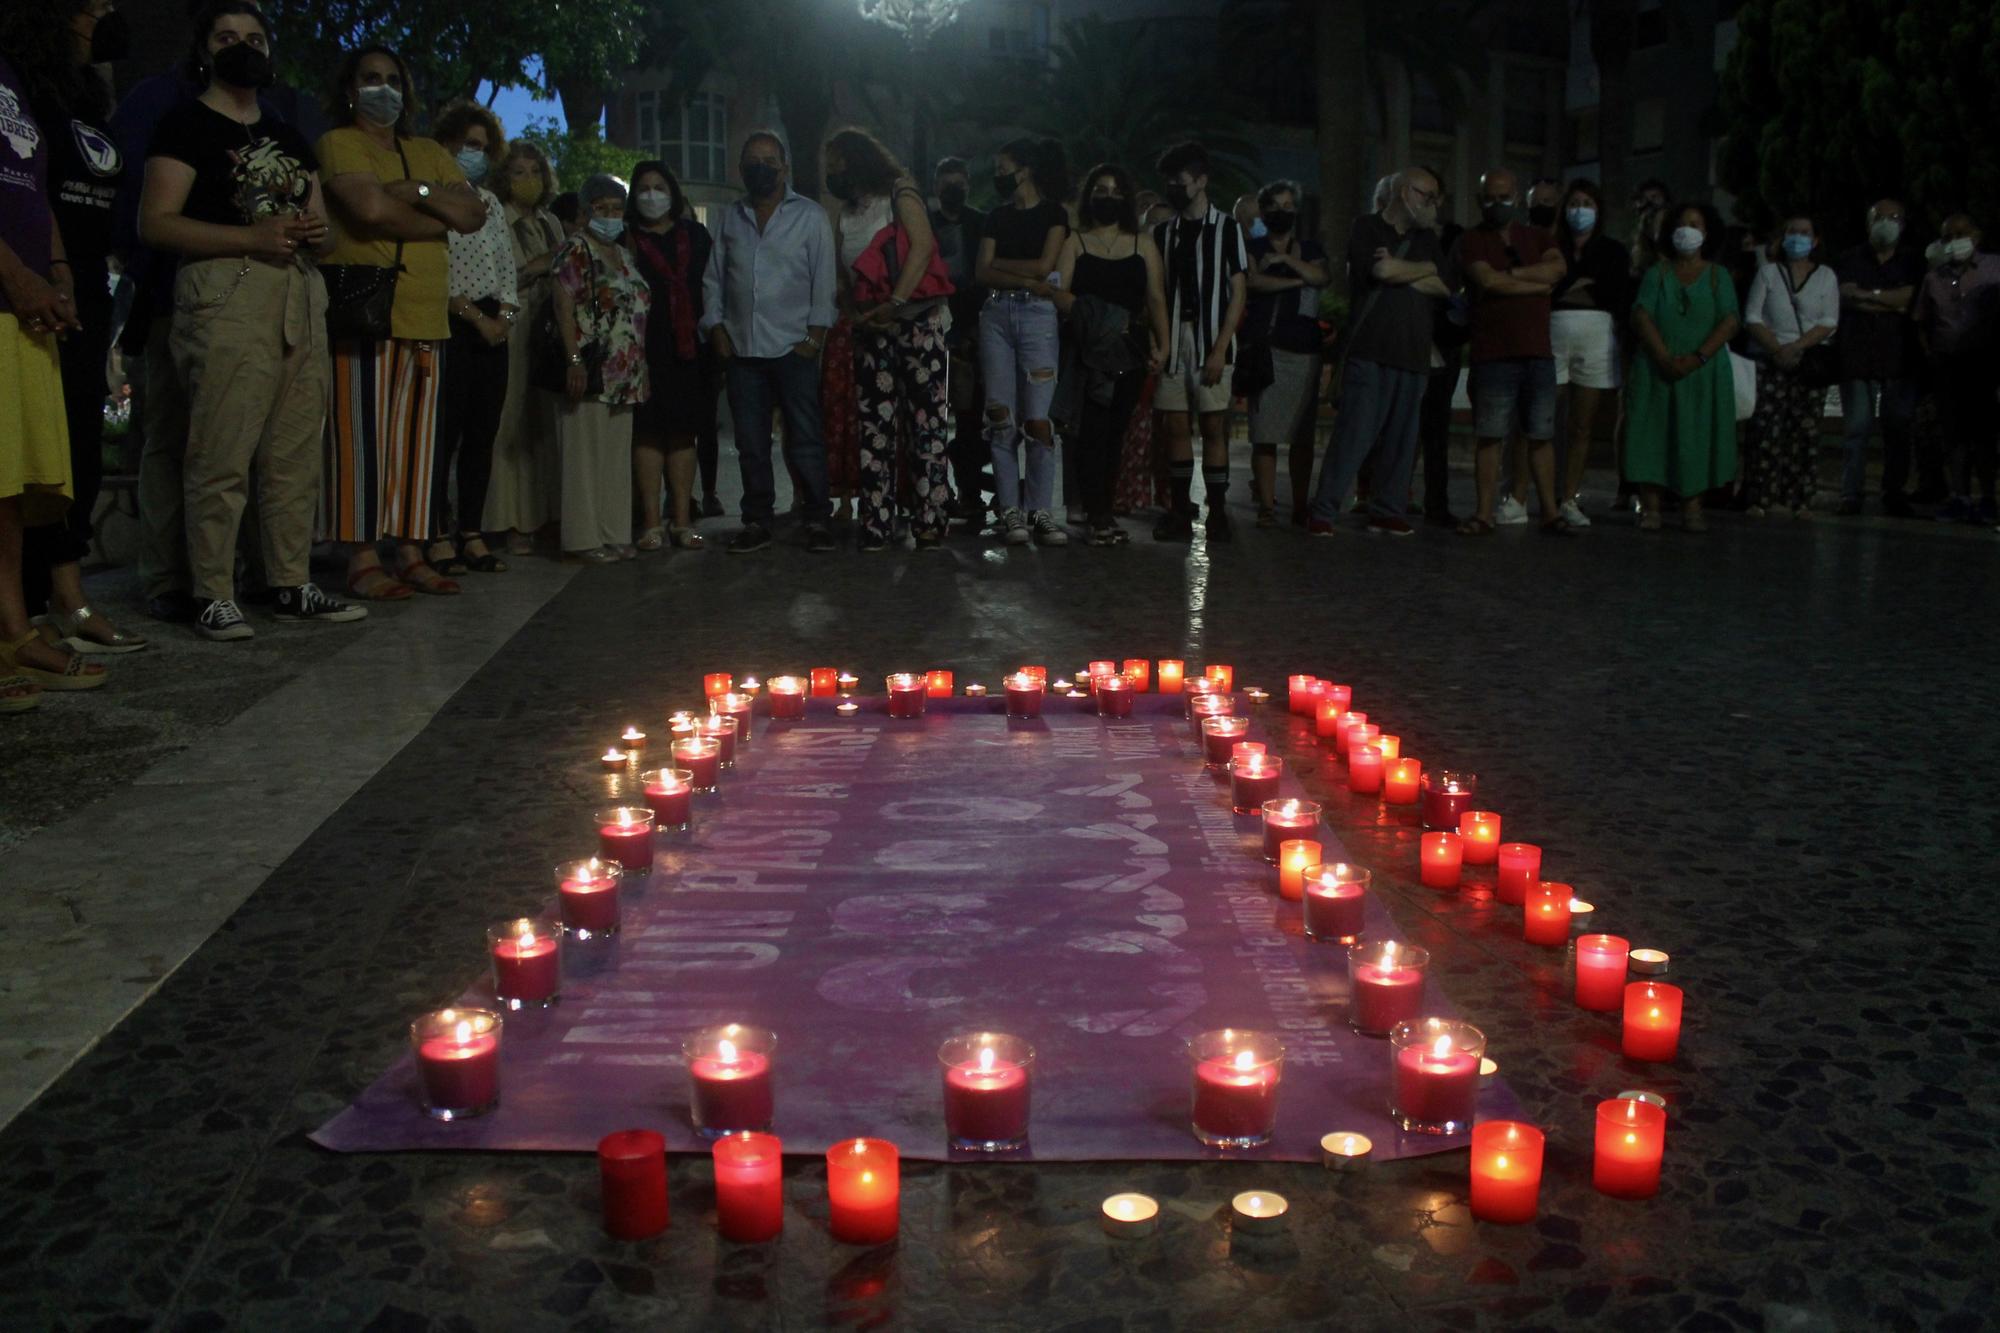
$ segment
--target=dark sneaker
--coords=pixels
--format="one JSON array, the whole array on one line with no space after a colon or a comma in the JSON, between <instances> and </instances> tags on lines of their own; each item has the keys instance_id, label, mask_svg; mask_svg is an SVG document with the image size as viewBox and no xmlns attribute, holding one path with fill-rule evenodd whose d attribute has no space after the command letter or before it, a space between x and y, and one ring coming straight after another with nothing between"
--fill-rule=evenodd
<instances>
[{"instance_id":1,"label":"dark sneaker","mask_svg":"<svg viewBox=\"0 0 2000 1333\"><path fill-rule=\"evenodd\" d=\"M327 596L311 582L294 588L282 588L275 592L273 616L278 619L303 622L340 623L356 621L367 618L367 608L338 601Z\"/></svg>"},{"instance_id":2,"label":"dark sneaker","mask_svg":"<svg viewBox=\"0 0 2000 1333\"><path fill-rule=\"evenodd\" d=\"M747 521L743 528L727 542L725 548L728 553L737 554L754 552L769 546L771 542L770 530L761 523Z\"/></svg>"},{"instance_id":3,"label":"dark sneaker","mask_svg":"<svg viewBox=\"0 0 2000 1333\"><path fill-rule=\"evenodd\" d=\"M194 623L199 616L201 608L195 598L185 591L171 591L147 600L147 614L153 618L168 623Z\"/></svg>"},{"instance_id":4,"label":"dark sneaker","mask_svg":"<svg viewBox=\"0 0 2000 1333\"><path fill-rule=\"evenodd\" d=\"M715 493L711 492L703 496L701 504L701 517L706 518L720 517L724 515L725 511L721 501Z\"/></svg>"},{"instance_id":5,"label":"dark sneaker","mask_svg":"<svg viewBox=\"0 0 2000 1333\"><path fill-rule=\"evenodd\" d=\"M1233 525L1226 510L1219 507L1211 507L1208 513L1205 525L1206 540L1210 543L1228 543L1233 541Z\"/></svg>"},{"instance_id":6,"label":"dark sneaker","mask_svg":"<svg viewBox=\"0 0 2000 1333\"><path fill-rule=\"evenodd\" d=\"M1386 516L1377 516L1370 519L1366 530L1371 535L1380 535L1394 537L1409 537L1415 535L1415 528L1404 519Z\"/></svg>"},{"instance_id":7,"label":"dark sneaker","mask_svg":"<svg viewBox=\"0 0 2000 1333\"><path fill-rule=\"evenodd\" d=\"M1042 546L1062 546L1068 543L1068 533L1048 510L1036 510L1030 519L1035 544Z\"/></svg>"},{"instance_id":8,"label":"dark sneaker","mask_svg":"<svg viewBox=\"0 0 2000 1333\"><path fill-rule=\"evenodd\" d=\"M1193 536L1193 516L1189 511L1170 508L1153 527L1153 538L1158 541L1191 541Z\"/></svg>"},{"instance_id":9,"label":"dark sneaker","mask_svg":"<svg viewBox=\"0 0 2000 1333\"><path fill-rule=\"evenodd\" d=\"M837 544L829 527L823 524L814 524L807 526L805 544L808 551L814 553L829 553L837 550Z\"/></svg>"},{"instance_id":10,"label":"dark sneaker","mask_svg":"<svg viewBox=\"0 0 2000 1333\"><path fill-rule=\"evenodd\" d=\"M1308 520L1307 527L1308 534L1313 537L1332 537L1338 534L1335 523L1315 517Z\"/></svg>"},{"instance_id":11,"label":"dark sneaker","mask_svg":"<svg viewBox=\"0 0 2000 1333\"><path fill-rule=\"evenodd\" d=\"M254 637L254 631L233 600L216 598L203 604L195 624L198 632L211 641L227 641L246 640Z\"/></svg>"}]
</instances>

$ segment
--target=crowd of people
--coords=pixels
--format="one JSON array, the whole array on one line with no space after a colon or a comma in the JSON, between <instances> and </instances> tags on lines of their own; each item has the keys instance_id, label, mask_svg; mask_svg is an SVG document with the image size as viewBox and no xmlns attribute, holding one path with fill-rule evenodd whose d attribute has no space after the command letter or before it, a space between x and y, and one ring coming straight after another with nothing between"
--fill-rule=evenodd
<instances>
[{"instance_id":1,"label":"crowd of people","mask_svg":"<svg viewBox=\"0 0 2000 1333\"><path fill-rule=\"evenodd\" d=\"M1647 181L1621 242L1597 184L1482 175L1475 225L1455 225L1438 174L1414 165L1384 179L1336 258L1309 236L1301 187L1279 179L1221 209L1202 144L1170 146L1142 180L1132 164L1097 163L1074 180L1059 144L1018 138L992 152L994 209L971 208L968 161L948 156L922 181L866 130L839 129L820 147L830 208L794 189L788 145L773 131L751 133L736 164L745 192L703 224L670 166L656 160L561 195L549 160L476 103L449 105L424 128L408 63L380 44L351 51L334 71L324 109L275 80L276 33L255 0L199 0L186 63L112 100L98 67L124 57L128 32L110 0L60 0L0 15L0 710L106 682L105 656L145 649L145 635L90 606L80 574L100 483L107 360L115 344L141 365L140 572L150 616L225 642L254 636L246 605L301 623L351 623L373 602L455 595L550 540L566 560L602 564L704 543L697 524L717 515L718 400L726 395L744 491L735 554L774 540L777 445L807 549L831 552L842 519L862 551L939 548L955 524L1007 545L1124 544L1122 516L1157 508L1154 539L1230 541L1232 411L1245 409L1256 525L1277 527L1282 451L1293 525L1331 536L1359 509L1367 531L1407 536L1413 513L1473 538L1527 519L1530 490L1543 532L1568 537L1589 526L1580 490L1595 441L1607 433L1640 528L1657 531L1669 503L1692 532L1719 498L1754 515L1808 513L1827 393L1838 389L1847 437L1838 513L1861 512L1871 432L1883 432L1882 509L1992 525L1999 407L1987 367L2000 329L2000 265L1963 214L1920 254L1896 199L1872 206L1863 245L1832 259L1805 214L1763 239L1725 228L1712 208ZM1448 487L1452 404L1466 366L1475 462L1473 511L1453 516ZM324 592L310 574L314 546L344 562L341 590ZM1344 319L1324 300L1339 261L1349 281Z\"/></svg>"}]
</instances>

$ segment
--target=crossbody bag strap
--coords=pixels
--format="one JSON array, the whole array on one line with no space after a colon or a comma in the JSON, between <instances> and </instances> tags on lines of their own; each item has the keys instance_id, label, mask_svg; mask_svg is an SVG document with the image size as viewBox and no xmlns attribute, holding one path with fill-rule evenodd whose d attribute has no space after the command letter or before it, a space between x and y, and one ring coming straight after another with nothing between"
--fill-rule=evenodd
<instances>
[{"instance_id":1,"label":"crossbody bag strap","mask_svg":"<svg viewBox=\"0 0 2000 1333\"><path fill-rule=\"evenodd\" d=\"M1356 336L1379 300L1385 285L1379 281L1373 282L1367 296L1341 341L1341 348L1335 370L1334 383L1338 384ZM1415 238L1415 228L1403 236L1392 257L1399 261L1404 260Z\"/></svg>"},{"instance_id":2,"label":"crossbody bag strap","mask_svg":"<svg viewBox=\"0 0 2000 1333\"><path fill-rule=\"evenodd\" d=\"M411 173L404 151L401 137L397 136L395 140L397 154L404 174L403 180L411 180ZM392 268L400 273L403 269L404 240L399 237L396 243L395 252Z\"/></svg>"}]
</instances>

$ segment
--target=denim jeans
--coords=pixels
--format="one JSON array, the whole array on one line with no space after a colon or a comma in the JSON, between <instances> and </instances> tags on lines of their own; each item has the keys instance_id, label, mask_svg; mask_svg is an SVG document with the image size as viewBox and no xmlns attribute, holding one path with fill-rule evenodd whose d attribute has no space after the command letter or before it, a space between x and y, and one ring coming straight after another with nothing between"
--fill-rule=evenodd
<instances>
[{"instance_id":1,"label":"denim jeans","mask_svg":"<svg viewBox=\"0 0 2000 1333\"><path fill-rule=\"evenodd\" d=\"M1883 436L1882 494L1886 500L1903 496L1911 464L1911 431L1917 400L1917 383L1907 378L1881 380L1849 379L1840 386L1845 446L1841 499L1859 502L1863 497L1868 440L1878 415L1876 396L1880 396L1879 415Z\"/></svg>"},{"instance_id":2,"label":"denim jeans","mask_svg":"<svg viewBox=\"0 0 2000 1333\"><path fill-rule=\"evenodd\" d=\"M979 345L981 373L986 393L986 434L993 460L996 506L1033 511L1051 509L1054 502L1054 436L1046 443L1025 435L1022 422L1047 422L1056 386L1059 357L1058 319L1052 302L1040 298L1018 299L996 293L982 308ZM1018 448L1024 439L1027 451L1026 486L1023 492Z\"/></svg>"},{"instance_id":3,"label":"denim jeans","mask_svg":"<svg viewBox=\"0 0 2000 1333\"><path fill-rule=\"evenodd\" d=\"M1428 374L1400 370L1369 361L1351 358L1345 366L1339 410L1312 505L1311 517L1330 523L1338 520L1341 503L1352 490L1364 461L1379 453L1370 470L1369 506L1372 516L1404 518L1411 475L1414 464L1421 405L1429 380Z\"/></svg>"},{"instance_id":4,"label":"denim jeans","mask_svg":"<svg viewBox=\"0 0 2000 1333\"><path fill-rule=\"evenodd\" d=\"M774 408L783 413L785 424L785 457L804 486L803 517L807 523L822 524L830 518L827 461L819 408L820 362L790 353L774 358L733 357L726 362L726 383L743 486L742 517L748 522L770 525L775 508L775 483L772 462L772 416Z\"/></svg>"}]
</instances>

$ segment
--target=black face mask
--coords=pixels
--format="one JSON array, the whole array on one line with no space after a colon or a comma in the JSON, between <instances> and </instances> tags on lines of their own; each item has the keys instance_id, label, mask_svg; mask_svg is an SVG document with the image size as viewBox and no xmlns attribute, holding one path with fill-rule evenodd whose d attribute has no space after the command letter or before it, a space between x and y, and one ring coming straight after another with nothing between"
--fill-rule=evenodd
<instances>
[{"instance_id":1,"label":"black face mask","mask_svg":"<svg viewBox=\"0 0 2000 1333\"><path fill-rule=\"evenodd\" d=\"M741 165L741 175L750 194L755 197L766 197L777 189L781 168L762 162L746 162Z\"/></svg>"},{"instance_id":2,"label":"black face mask","mask_svg":"<svg viewBox=\"0 0 2000 1333\"><path fill-rule=\"evenodd\" d=\"M1297 216L1295 210L1274 210L1263 214L1263 218L1267 232L1274 236L1281 236L1290 233L1296 225Z\"/></svg>"},{"instance_id":3,"label":"black face mask","mask_svg":"<svg viewBox=\"0 0 2000 1333\"><path fill-rule=\"evenodd\" d=\"M1551 205L1534 205L1529 208L1528 214L1531 225L1545 228L1553 225L1556 221L1557 209Z\"/></svg>"},{"instance_id":4,"label":"black face mask","mask_svg":"<svg viewBox=\"0 0 2000 1333\"><path fill-rule=\"evenodd\" d=\"M126 59L130 51L130 35L129 22L123 12L112 10L99 18L92 32L89 59L92 64L112 63Z\"/></svg>"},{"instance_id":5,"label":"black face mask","mask_svg":"<svg viewBox=\"0 0 2000 1333\"><path fill-rule=\"evenodd\" d=\"M938 193L940 203L943 208L951 212L956 212L963 208L966 201L967 191L965 186L956 183L940 187Z\"/></svg>"},{"instance_id":6,"label":"black face mask","mask_svg":"<svg viewBox=\"0 0 2000 1333\"><path fill-rule=\"evenodd\" d=\"M852 200L853 179L847 172L828 174L825 181L827 189L834 197L844 200Z\"/></svg>"},{"instance_id":7,"label":"black face mask","mask_svg":"<svg viewBox=\"0 0 2000 1333\"><path fill-rule=\"evenodd\" d=\"M1002 202L1010 201L1017 188L1019 172L996 172L992 181L995 192Z\"/></svg>"},{"instance_id":8,"label":"black face mask","mask_svg":"<svg viewBox=\"0 0 2000 1333\"><path fill-rule=\"evenodd\" d=\"M1504 227L1515 218L1515 205L1508 201L1484 201L1481 206L1483 221L1490 227Z\"/></svg>"},{"instance_id":9,"label":"black face mask","mask_svg":"<svg viewBox=\"0 0 2000 1333\"><path fill-rule=\"evenodd\" d=\"M1178 212L1186 209L1192 198L1190 191L1184 183L1177 180L1165 183L1163 196L1173 209Z\"/></svg>"},{"instance_id":10,"label":"black face mask","mask_svg":"<svg viewBox=\"0 0 2000 1333\"><path fill-rule=\"evenodd\" d=\"M252 90L267 87L274 81L274 73L269 56L254 47L238 41L216 53L212 59L215 78L233 87Z\"/></svg>"},{"instance_id":11,"label":"black face mask","mask_svg":"<svg viewBox=\"0 0 2000 1333\"><path fill-rule=\"evenodd\" d=\"M1098 195L1089 199L1089 220L1098 226L1105 226L1119 223L1125 215L1126 201L1120 197Z\"/></svg>"}]
</instances>

